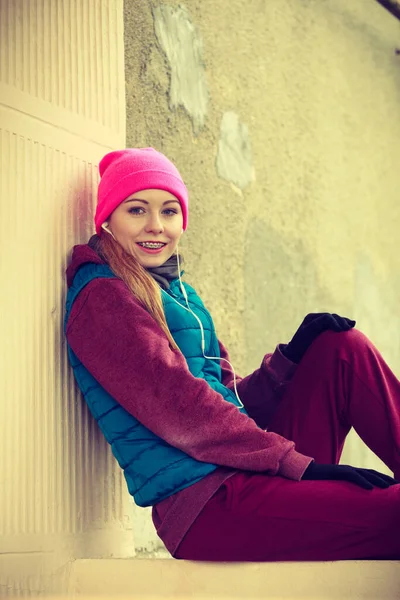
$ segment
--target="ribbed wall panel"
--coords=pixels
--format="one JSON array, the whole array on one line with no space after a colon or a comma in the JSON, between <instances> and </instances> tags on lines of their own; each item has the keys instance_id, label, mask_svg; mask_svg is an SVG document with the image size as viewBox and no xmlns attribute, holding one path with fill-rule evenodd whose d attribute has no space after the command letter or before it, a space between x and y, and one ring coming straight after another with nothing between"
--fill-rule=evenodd
<instances>
[{"instance_id":1,"label":"ribbed wall panel","mask_svg":"<svg viewBox=\"0 0 400 600\"><path fill-rule=\"evenodd\" d=\"M83 2L79 0L0 0L0 88L5 93L0 95L0 274L2 285L0 312L2 332L0 347L1 374L0 383L0 435L2 450L0 454L0 517L1 553L25 551L33 556L44 548L50 553L66 534L70 549L75 535L78 556L90 555L103 528L120 532L120 523L126 521L127 491L122 474L78 390L68 361L63 326L66 292L65 271L73 244L86 242L93 232L93 216L98 179L98 160L111 148L125 145L125 121L122 24L122 0ZM5 581L0 567L0 590Z\"/></svg>"},{"instance_id":2,"label":"ribbed wall panel","mask_svg":"<svg viewBox=\"0 0 400 600\"><path fill-rule=\"evenodd\" d=\"M35 97L114 130L120 127L125 104L117 100L119 94L124 95L124 88L120 86L121 60L117 53L113 52L116 35L123 35L119 28L121 0L107 2L100 0L83 1L78 0L0 0L0 78L2 82Z\"/></svg>"},{"instance_id":3,"label":"ribbed wall panel","mask_svg":"<svg viewBox=\"0 0 400 600\"><path fill-rule=\"evenodd\" d=\"M4 323L2 397L7 400L1 403L0 436L4 443L1 472L7 494L0 496L0 531L5 534L22 533L78 532L86 529L95 521L107 522L120 517L121 502L115 497L115 481L121 476L109 449L78 392L67 359L62 327L65 298L64 272L68 252L74 240L86 240L92 233L94 193L97 181L97 167L3 129L1 133L1 156L5 163L1 172L19 173L19 177L2 177L2 239L4 246L1 279L6 293L1 300ZM12 261L3 261L8 252L12 251Z\"/></svg>"}]
</instances>

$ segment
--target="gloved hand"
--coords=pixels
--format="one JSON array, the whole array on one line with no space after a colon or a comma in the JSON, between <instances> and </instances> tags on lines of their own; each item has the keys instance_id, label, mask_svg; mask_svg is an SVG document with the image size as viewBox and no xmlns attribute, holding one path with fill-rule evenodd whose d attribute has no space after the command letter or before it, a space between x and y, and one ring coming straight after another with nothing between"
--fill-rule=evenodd
<instances>
[{"instance_id":1,"label":"gloved hand","mask_svg":"<svg viewBox=\"0 0 400 600\"><path fill-rule=\"evenodd\" d=\"M286 347L281 350L284 355L290 360L295 363L299 363L304 354L311 344L323 331L330 330L338 332L346 331L354 327L356 322L347 318L335 314L325 313L312 313L307 315L291 340Z\"/></svg>"},{"instance_id":2,"label":"gloved hand","mask_svg":"<svg viewBox=\"0 0 400 600\"><path fill-rule=\"evenodd\" d=\"M358 468L346 465L342 465L320 464L312 461L303 474L302 480L341 480L351 482L365 489L373 489L374 486L381 488L385 488L400 483L393 478L370 469Z\"/></svg>"}]
</instances>

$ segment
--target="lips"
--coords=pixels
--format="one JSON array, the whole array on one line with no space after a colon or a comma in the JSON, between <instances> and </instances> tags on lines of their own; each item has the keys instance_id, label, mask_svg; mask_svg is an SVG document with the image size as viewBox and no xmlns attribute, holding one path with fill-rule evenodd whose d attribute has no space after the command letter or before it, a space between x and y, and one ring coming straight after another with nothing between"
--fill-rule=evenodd
<instances>
[{"instance_id":1,"label":"lips","mask_svg":"<svg viewBox=\"0 0 400 600\"><path fill-rule=\"evenodd\" d=\"M145 241L141 242L136 242L139 244L151 243L156 244L166 244L166 242L156 241Z\"/></svg>"},{"instance_id":2,"label":"lips","mask_svg":"<svg viewBox=\"0 0 400 600\"><path fill-rule=\"evenodd\" d=\"M143 246L140 245L140 243L136 243L143 253L144 252L152 254L157 254L162 252L162 251L166 246L166 244L165 244L158 248L150 248Z\"/></svg>"}]
</instances>

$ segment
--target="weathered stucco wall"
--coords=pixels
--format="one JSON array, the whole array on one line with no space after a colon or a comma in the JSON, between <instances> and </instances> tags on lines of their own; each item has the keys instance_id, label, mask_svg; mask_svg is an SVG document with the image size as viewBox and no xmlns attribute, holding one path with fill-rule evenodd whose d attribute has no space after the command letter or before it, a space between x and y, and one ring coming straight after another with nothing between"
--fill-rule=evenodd
<instances>
[{"instance_id":1,"label":"weathered stucco wall","mask_svg":"<svg viewBox=\"0 0 400 600\"><path fill-rule=\"evenodd\" d=\"M258 366L264 353L290 338L306 313L317 311L335 312L356 318L358 327L370 336L399 377L400 373L400 255L397 244L400 221L398 160L400 148L400 57L395 54L400 32L400 24L374 0L259 0L241 1L188 0L182 4L168 0L125 0L126 91L127 95L127 146L155 146L176 162L190 190L189 227L183 238L186 279L196 287L213 315L219 336L227 346L237 373L246 374ZM379 465L354 438L345 451L345 458L359 464Z\"/></svg>"}]
</instances>

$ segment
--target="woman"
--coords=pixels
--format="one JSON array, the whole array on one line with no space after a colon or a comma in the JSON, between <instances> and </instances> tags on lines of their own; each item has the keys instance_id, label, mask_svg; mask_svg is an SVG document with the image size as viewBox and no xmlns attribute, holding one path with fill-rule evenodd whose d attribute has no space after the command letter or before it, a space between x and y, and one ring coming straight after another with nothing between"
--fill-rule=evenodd
<instances>
[{"instance_id":1,"label":"woman","mask_svg":"<svg viewBox=\"0 0 400 600\"><path fill-rule=\"evenodd\" d=\"M400 384L372 343L354 327L355 321L326 313L308 315L288 345L282 344L265 356L259 369L244 378L236 377L223 344L217 338L212 318L193 287L182 281L178 245L188 223L188 194L178 170L166 157L151 148L113 151L101 159L95 234L86 245L75 246L67 272L68 290L65 325L69 356L78 385L125 474L128 488L138 506L153 506L153 522L166 547L175 558L220 561L332 560L386 558L400 559L400 487L397 480L371 470L338 465L345 439L352 425L365 442L400 479Z\"/></svg>"}]
</instances>

